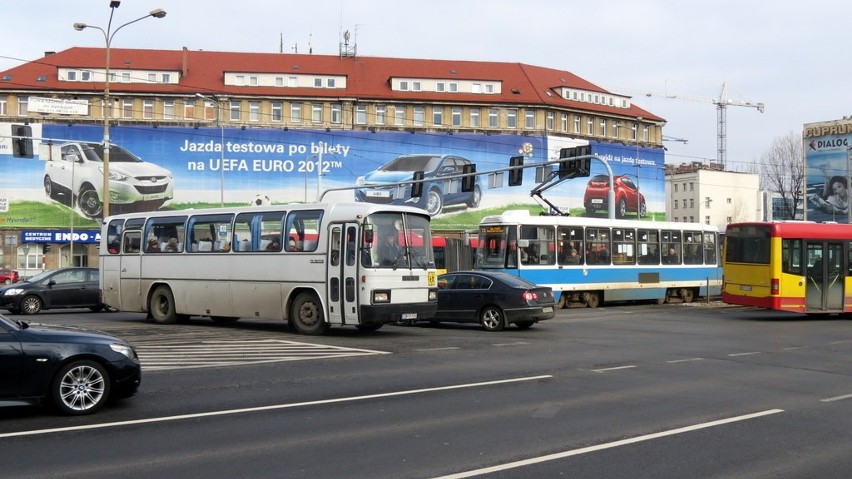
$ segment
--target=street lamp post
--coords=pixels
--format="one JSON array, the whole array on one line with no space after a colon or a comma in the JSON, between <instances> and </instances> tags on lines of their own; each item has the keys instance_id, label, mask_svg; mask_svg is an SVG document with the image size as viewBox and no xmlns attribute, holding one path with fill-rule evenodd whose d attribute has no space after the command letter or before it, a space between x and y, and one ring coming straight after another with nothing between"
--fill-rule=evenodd
<instances>
[{"instance_id":1,"label":"street lamp post","mask_svg":"<svg viewBox=\"0 0 852 479\"><path fill-rule=\"evenodd\" d=\"M640 186L640 182L639 178L641 165L640 164L640 157L639 144L640 140L639 133L639 128L643 119L641 116L637 118L635 137L636 137L636 164L637 168L636 177L637 205L637 220L641 218L641 194L639 190Z\"/></svg>"},{"instance_id":2,"label":"street lamp post","mask_svg":"<svg viewBox=\"0 0 852 479\"><path fill-rule=\"evenodd\" d=\"M110 15L106 30L97 26L81 23L73 23L74 30L81 31L87 28L99 30L104 36L106 57L104 86L103 111L103 165L102 216L106 218L109 214L110 192L109 184L110 176L109 170L110 144L109 128L110 124L110 100L109 96L110 72L110 50L112 41L115 35L124 27L149 17L162 18L166 16L166 12L161 9L155 9L146 15L121 25L113 31L111 28L114 10L120 6L120 0L112 0L109 5L110 9Z\"/></svg>"},{"instance_id":3,"label":"street lamp post","mask_svg":"<svg viewBox=\"0 0 852 479\"><path fill-rule=\"evenodd\" d=\"M207 96L200 93L196 93L196 97L213 103L216 107L216 121L220 129L220 163L219 167L220 173L220 207L224 207L224 159L225 161L224 154L225 147L224 138L224 126L221 120L221 114L222 106L218 100L213 97Z\"/></svg>"}]
</instances>

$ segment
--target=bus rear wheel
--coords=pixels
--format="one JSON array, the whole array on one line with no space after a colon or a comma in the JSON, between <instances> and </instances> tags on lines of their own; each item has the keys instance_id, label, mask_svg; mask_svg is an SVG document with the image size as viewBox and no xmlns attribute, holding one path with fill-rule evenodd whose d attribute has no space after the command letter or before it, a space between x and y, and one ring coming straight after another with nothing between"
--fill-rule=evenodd
<instances>
[{"instance_id":1,"label":"bus rear wheel","mask_svg":"<svg viewBox=\"0 0 852 479\"><path fill-rule=\"evenodd\" d=\"M149 301L149 311L153 320L157 323L162 324L171 324L177 322L178 317L174 300L173 294L168 286L159 286L153 292Z\"/></svg>"},{"instance_id":2,"label":"bus rear wheel","mask_svg":"<svg viewBox=\"0 0 852 479\"><path fill-rule=\"evenodd\" d=\"M296 298L293 303L291 311L291 320L294 327L299 333L309 335L321 335L327 332L328 326L324 319L319 299L313 293L301 293Z\"/></svg>"}]
</instances>

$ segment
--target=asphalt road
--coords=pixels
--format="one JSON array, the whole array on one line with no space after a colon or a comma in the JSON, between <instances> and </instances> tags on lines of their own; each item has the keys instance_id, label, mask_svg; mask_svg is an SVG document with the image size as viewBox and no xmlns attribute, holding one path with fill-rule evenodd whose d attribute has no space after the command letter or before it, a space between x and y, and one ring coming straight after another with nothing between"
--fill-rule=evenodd
<instances>
[{"instance_id":1,"label":"asphalt road","mask_svg":"<svg viewBox=\"0 0 852 479\"><path fill-rule=\"evenodd\" d=\"M139 394L89 417L64 418L39 408L18 406L0 407L0 446L3 477L242 478L540 478L559 477L582 478L849 478L852 468L852 319L815 318L715 305L636 305L558 311L557 318L522 332L511 327L499 334L461 325L386 327L371 335L341 328L324 337L306 337L289 332L280 323L244 321L226 328L200 318L188 324L161 326L146 322L142 315L118 313L48 312L29 320L91 327L123 335L138 347L143 363L143 381Z\"/></svg>"}]
</instances>

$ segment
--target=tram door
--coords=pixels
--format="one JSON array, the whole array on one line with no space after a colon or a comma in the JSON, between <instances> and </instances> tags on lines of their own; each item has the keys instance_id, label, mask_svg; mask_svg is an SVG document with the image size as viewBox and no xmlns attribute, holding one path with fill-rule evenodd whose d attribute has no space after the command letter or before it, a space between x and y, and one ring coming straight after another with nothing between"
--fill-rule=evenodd
<instances>
[{"instance_id":1,"label":"tram door","mask_svg":"<svg viewBox=\"0 0 852 479\"><path fill-rule=\"evenodd\" d=\"M841 312L843 308L845 273L843 266L843 242L824 242L806 241L807 263L806 312Z\"/></svg>"}]
</instances>

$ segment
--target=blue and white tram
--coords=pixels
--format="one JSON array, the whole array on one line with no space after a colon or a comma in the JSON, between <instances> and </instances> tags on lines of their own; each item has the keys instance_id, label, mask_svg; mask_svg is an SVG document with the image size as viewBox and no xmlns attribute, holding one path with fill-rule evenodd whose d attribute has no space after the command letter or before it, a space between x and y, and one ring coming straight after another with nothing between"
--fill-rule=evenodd
<instances>
[{"instance_id":1,"label":"blue and white tram","mask_svg":"<svg viewBox=\"0 0 852 479\"><path fill-rule=\"evenodd\" d=\"M505 271L522 277L537 284L552 287L562 308L572 304L584 304L589 307L596 307L606 302L652 300L661 303L674 299L689 303L696 297L717 296L721 294L722 272L719 250L720 238L718 229L713 226L693 223L659 222L559 216L532 216L527 210L509 210L500 215L486 217L480 222L476 269Z\"/></svg>"}]
</instances>

